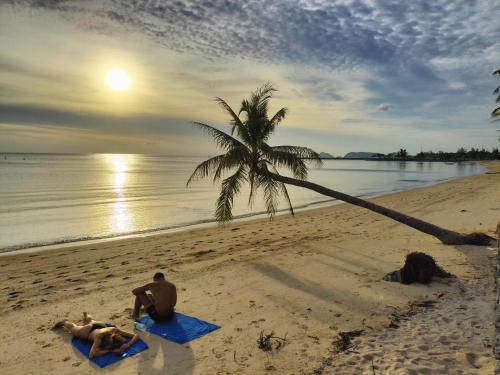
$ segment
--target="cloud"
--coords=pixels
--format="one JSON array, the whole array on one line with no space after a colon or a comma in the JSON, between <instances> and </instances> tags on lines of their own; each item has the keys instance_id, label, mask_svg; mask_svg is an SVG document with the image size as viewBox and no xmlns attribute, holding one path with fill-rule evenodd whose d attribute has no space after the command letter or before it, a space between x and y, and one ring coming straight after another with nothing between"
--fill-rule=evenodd
<instances>
[{"instance_id":1,"label":"cloud","mask_svg":"<svg viewBox=\"0 0 500 375\"><path fill-rule=\"evenodd\" d=\"M331 119L332 130L336 124L362 122L374 114L386 121L392 120L404 126L426 129L437 127L453 129L474 129L480 121L487 121L489 93L494 85L490 75L500 60L500 3L496 0L470 0L466 1L428 0L405 2L398 0L276 0L272 2L261 0L234 1L226 0L184 0L170 1L148 0L63 1L35 0L10 0L10 4L61 14L80 24L82 19L92 19L89 27L83 25L83 31L114 34L111 25L120 26L114 38L124 38L124 27L131 35L142 34L166 50L196 58L194 63L179 68L179 74L193 79L195 88L211 95L216 88L222 95L238 93L238 66L264 63L272 69L285 72L275 84L289 89L287 94L304 108L313 101L337 112L323 112L323 118ZM0 69L13 72L24 68L0 61ZM256 79L249 80L242 70L240 79L250 86ZM233 75L215 72L219 63ZM383 128L384 123L372 121L369 126ZM70 121L77 123L82 121L76 113ZM154 125L157 120L153 117L147 117ZM54 114L55 122L63 115ZM45 74L33 71L25 74Z\"/></svg>"},{"instance_id":2,"label":"cloud","mask_svg":"<svg viewBox=\"0 0 500 375\"><path fill-rule=\"evenodd\" d=\"M24 0L22 4L63 11L97 13L145 34L162 45L176 51L198 54L207 59L235 57L275 63L318 64L328 69L350 71L354 69L370 70L380 81L389 81L385 86L368 81L366 88L382 98L390 96L389 90L412 92L413 99L423 103L430 84L438 89L449 86L431 61L443 61L481 55L488 49L498 50L493 56L500 57L499 46L500 25L496 15L500 13L500 2L493 0L451 2L444 0L425 0L403 3L398 0L377 1L277 0L270 3L263 0L236 1L222 0L195 1L191 0L168 1L148 0L110 0L101 2ZM343 94L319 86L317 90L325 100L340 100Z\"/></svg>"},{"instance_id":3,"label":"cloud","mask_svg":"<svg viewBox=\"0 0 500 375\"><path fill-rule=\"evenodd\" d=\"M343 96L339 94L339 83L333 78L325 76L312 75L307 73L301 72L301 75L290 76L286 77L300 88L295 90L295 94L299 97L304 98L306 97L311 98L325 102L334 102L344 100Z\"/></svg>"},{"instance_id":4,"label":"cloud","mask_svg":"<svg viewBox=\"0 0 500 375\"><path fill-rule=\"evenodd\" d=\"M392 61L396 64L414 59L425 61L437 57L450 57L478 53L497 43L495 35L499 30L496 14L500 11L500 4L494 0L451 2L444 0L426 0L401 4L398 0L378 1L276 0L271 4L263 0L251 0L244 2L224 0L195 1L191 0L168 1L148 0L111 0L99 2L32 0L10 2L51 9L76 12L99 12L114 20L142 31L166 46L188 52L198 52L210 57L231 56L244 56L259 60L315 62L333 67L359 65L385 65Z\"/></svg>"},{"instance_id":5,"label":"cloud","mask_svg":"<svg viewBox=\"0 0 500 375\"><path fill-rule=\"evenodd\" d=\"M342 120L342 123L351 124L355 124L369 122L369 120L362 119L358 118L347 118Z\"/></svg>"},{"instance_id":6,"label":"cloud","mask_svg":"<svg viewBox=\"0 0 500 375\"><path fill-rule=\"evenodd\" d=\"M184 119L167 116L159 116L147 114L141 115L132 115L122 116L84 111L77 111L60 109L35 105L23 104L18 105L0 104L0 123L11 124L34 125L49 125L55 127L59 127L92 130L114 133L152 135L167 135L178 134L195 136L200 134L189 122Z\"/></svg>"},{"instance_id":7,"label":"cloud","mask_svg":"<svg viewBox=\"0 0 500 375\"><path fill-rule=\"evenodd\" d=\"M28 150L32 152L119 152L157 153L172 155L208 155L213 154L214 150L213 146L201 132L184 119L166 116L157 116L148 114L120 116L84 111L74 111L26 104L18 105L0 104L0 149L7 151L19 151L15 148L17 143L25 145L21 150ZM198 144L195 149L192 144Z\"/></svg>"}]
</instances>

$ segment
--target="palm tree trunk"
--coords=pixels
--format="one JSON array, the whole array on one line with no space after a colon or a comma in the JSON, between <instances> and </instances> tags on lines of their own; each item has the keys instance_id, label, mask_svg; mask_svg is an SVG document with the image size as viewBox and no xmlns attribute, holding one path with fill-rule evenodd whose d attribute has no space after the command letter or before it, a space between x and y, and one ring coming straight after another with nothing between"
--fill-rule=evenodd
<instances>
[{"instance_id":1,"label":"palm tree trunk","mask_svg":"<svg viewBox=\"0 0 500 375\"><path fill-rule=\"evenodd\" d=\"M327 188L311 182L296 179L280 175L266 171L266 173L276 180L286 184L297 186L315 191L323 195L331 197L376 212L420 231L438 238L442 243L450 245L470 244L479 245L490 245L492 238L484 234L479 233L475 233L467 235L442 228L430 223L421 220L381 206L374 203Z\"/></svg>"}]
</instances>

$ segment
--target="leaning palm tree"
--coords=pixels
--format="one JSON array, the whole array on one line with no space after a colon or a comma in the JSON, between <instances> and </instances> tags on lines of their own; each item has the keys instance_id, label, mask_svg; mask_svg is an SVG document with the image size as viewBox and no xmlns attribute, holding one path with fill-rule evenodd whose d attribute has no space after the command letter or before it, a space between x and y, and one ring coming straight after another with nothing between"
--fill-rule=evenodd
<instances>
[{"instance_id":1,"label":"leaning palm tree","mask_svg":"<svg viewBox=\"0 0 500 375\"><path fill-rule=\"evenodd\" d=\"M307 181L308 172L307 161L321 165L321 160L316 152L306 147L292 146L270 146L268 142L271 135L287 114L287 108L282 108L269 119L268 114L268 104L275 90L270 84L266 84L251 94L250 98L242 101L238 115L222 98L215 98L216 102L229 114L231 131L229 134L204 123L194 122L193 124L211 136L224 152L203 162L197 166L187 182L187 187L195 180L213 175L214 183L222 179L220 194L216 203L215 217L218 222L229 222L232 218L233 199L240 191L244 183L248 183L250 187L249 204L253 202L257 190L262 189L267 212L272 219L277 209L278 197L283 194L293 215L293 209L286 185L292 185L312 190L324 195L371 210L435 237L445 244L489 244L492 238L482 234L473 234L467 235L441 228L432 224L365 200L342 193ZM279 171L283 169L289 170L293 177L284 176ZM235 172L228 177L223 178L224 173Z\"/></svg>"}]
</instances>

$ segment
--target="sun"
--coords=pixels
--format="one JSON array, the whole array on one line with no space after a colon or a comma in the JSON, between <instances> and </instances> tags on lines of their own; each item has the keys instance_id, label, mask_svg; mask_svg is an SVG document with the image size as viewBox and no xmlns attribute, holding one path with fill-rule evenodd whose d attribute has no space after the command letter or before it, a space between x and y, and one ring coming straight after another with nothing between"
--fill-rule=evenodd
<instances>
[{"instance_id":1,"label":"sun","mask_svg":"<svg viewBox=\"0 0 500 375\"><path fill-rule=\"evenodd\" d=\"M126 91L130 89L132 82L128 74L124 69L115 68L108 71L106 77L106 82L110 88L114 91Z\"/></svg>"}]
</instances>

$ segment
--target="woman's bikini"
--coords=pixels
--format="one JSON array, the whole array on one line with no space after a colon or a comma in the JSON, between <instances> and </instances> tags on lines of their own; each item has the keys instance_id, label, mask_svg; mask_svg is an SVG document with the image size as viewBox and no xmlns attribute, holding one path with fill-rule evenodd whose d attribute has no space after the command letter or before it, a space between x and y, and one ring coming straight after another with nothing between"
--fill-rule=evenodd
<instances>
[{"instance_id":1,"label":"woman's bikini","mask_svg":"<svg viewBox=\"0 0 500 375\"><path fill-rule=\"evenodd\" d=\"M104 323L100 323L96 322L98 323L93 323L88 334L87 339L88 341L90 338L90 336L92 332L99 329L108 328Z\"/></svg>"}]
</instances>

